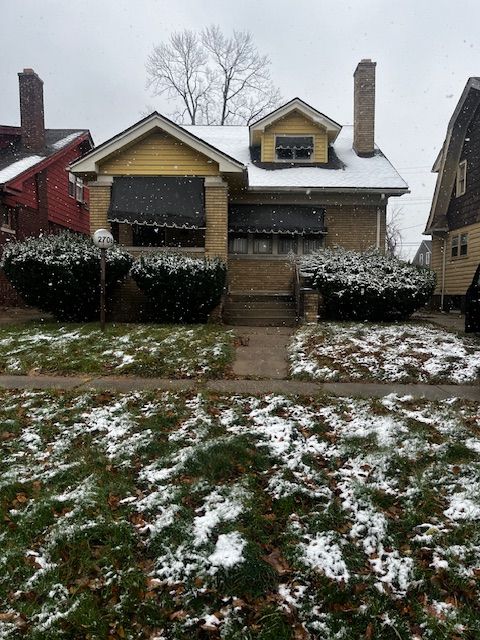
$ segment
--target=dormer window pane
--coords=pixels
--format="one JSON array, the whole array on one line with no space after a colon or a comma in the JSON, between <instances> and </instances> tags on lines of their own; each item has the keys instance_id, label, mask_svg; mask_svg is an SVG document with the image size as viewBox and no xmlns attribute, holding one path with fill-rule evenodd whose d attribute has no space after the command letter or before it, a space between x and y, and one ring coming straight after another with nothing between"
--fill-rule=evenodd
<instances>
[{"instance_id":1,"label":"dormer window pane","mask_svg":"<svg viewBox=\"0 0 480 640\"><path fill-rule=\"evenodd\" d=\"M276 156L276 160L298 160L309 161L312 159L314 147L314 143L313 136L276 136L276 144L275 142Z\"/></svg>"}]
</instances>

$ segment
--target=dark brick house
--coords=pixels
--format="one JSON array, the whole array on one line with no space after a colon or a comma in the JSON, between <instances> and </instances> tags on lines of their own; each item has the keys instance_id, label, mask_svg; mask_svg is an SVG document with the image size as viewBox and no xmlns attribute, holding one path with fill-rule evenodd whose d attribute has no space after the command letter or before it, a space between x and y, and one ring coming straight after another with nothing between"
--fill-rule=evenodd
<instances>
[{"instance_id":1,"label":"dark brick house","mask_svg":"<svg viewBox=\"0 0 480 640\"><path fill-rule=\"evenodd\" d=\"M89 131L85 129L46 129L44 121L43 82L32 69L25 69L19 75L20 111L21 126L0 125L0 247L7 242L56 231L67 228L82 233L89 233L88 191L81 180L68 172L69 164L94 147ZM0 274L0 304L15 303L15 296L4 277Z\"/></svg>"}]
</instances>

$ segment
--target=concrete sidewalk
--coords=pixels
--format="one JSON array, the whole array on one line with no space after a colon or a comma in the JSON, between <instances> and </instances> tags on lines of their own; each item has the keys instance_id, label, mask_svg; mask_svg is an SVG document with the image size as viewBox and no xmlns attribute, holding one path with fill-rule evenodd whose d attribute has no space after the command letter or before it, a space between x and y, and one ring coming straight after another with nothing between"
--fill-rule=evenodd
<instances>
[{"instance_id":1,"label":"concrete sidewalk","mask_svg":"<svg viewBox=\"0 0 480 640\"><path fill-rule=\"evenodd\" d=\"M4 376L0 377L0 389L49 389L86 391L90 390L127 392L141 390L176 390L181 391L202 390L228 394L263 394L276 393L290 395L310 396L323 394L340 397L359 397L363 398L380 397L393 393L404 396L409 395L416 399L440 400L455 397L463 399L480 401L480 386L450 385L357 383L321 383L274 379L262 380L241 379L237 380L211 380L207 381L185 380L174 380L158 378L118 377L106 377L35 376Z\"/></svg>"}]
</instances>

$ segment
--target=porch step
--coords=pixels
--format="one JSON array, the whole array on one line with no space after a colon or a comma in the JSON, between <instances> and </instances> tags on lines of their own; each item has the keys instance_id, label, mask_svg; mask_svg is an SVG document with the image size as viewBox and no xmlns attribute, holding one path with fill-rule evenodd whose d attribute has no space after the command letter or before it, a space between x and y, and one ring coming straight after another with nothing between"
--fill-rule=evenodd
<instances>
[{"instance_id":1,"label":"porch step","mask_svg":"<svg viewBox=\"0 0 480 640\"><path fill-rule=\"evenodd\" d=\"M223 316L225 322L233 325L256 326L294 326L296 323L296 310L294 300L291 294L257 294L240 293L238 294L230 294L227 299L225 304Z\"/></svg>"}]
</instances>

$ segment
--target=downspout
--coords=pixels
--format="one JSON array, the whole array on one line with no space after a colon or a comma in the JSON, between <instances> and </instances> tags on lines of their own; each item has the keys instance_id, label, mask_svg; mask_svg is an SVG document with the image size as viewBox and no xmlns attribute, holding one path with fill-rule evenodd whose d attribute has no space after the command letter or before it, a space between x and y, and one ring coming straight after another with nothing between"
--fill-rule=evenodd
<instances>
[{"instance_id":1,"label":"downspout","mask_svg":"<svg viewBox=\"0 0 480 640\"><path fill-rule=\"evenodd\" d=\"M377 211L377 217L376 238L376 247L379 251L380 247L381 235L381 210L378 206Z\"/></svg>"},{"instance_id":2,"label":"downspout","mask_svg":"<svg viewBox=\"0 0 480 640\"><path fill-rule=\"evenodd\" d=\"M442 275L441 290L440 311L444 313L444 308L445 286L446 263L446 241L447 239L445 235L443 238L443 247L442 270Z\"/></svg>"}]
</instances>

